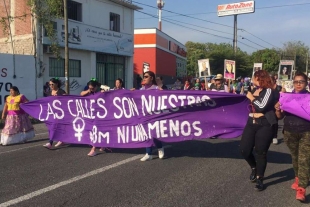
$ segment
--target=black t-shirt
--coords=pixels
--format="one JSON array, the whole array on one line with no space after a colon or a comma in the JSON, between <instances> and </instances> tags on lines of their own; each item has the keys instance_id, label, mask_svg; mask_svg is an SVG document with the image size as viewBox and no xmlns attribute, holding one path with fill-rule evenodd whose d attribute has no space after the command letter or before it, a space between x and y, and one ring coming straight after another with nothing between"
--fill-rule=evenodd
<instances>
[{"instance_id":1,"label":"black t-shirt","mask_svg":"<svg viewBox=\"0 0 310 207\"><path fill-rule=\"evenodd\" d=\"M307 120L292 114L287 112L285 112L284 125L283 129L286 131L290 132L301 133L305 132L310 131L310 121Z\"/></svg>"},{"instance_id":2,"label":"black t-shirt","mask_svg":"<svg viewBox=\"0 0 310 207\"><path fill-rule=\"evenodd\" d=\"M290 132L301 133L305 132L310 131L310 121L307 120L292 114L285 112L284 125L283 129L286 131Z\"/></svg>"},{"instance_id":3,"label":"black t-shirt","mask_svg":"<svg viewBox=\"0 0 310 207\"><path fill-rule=\"evenodd\" d=\"M63 95L67 93L62 89L60 87L56 93L57 96ZM52 91L49 91L47 94L47 96L52 96Z\"/></svg>"}]
</instances>

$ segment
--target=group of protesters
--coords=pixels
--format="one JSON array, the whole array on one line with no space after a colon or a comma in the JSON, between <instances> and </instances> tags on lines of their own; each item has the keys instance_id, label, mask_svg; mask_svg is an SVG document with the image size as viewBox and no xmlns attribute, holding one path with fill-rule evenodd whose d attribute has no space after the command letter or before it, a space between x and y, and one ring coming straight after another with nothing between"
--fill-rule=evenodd
<instances>
[{"instance_id":1,"label":"group of protesters","mask_svg":"<svg viewBox=\"0 0 310 207\"><path fill-rule=\"evenodd\" d=\"M225 81L222 74L218 74L209 82L201 83L198 77L193 85L187 79L183 85L179 79L174 87L183 90L201 90L232 93L245 95L249 101L249 117L241 137L240 148L241 154L249 165L250 173L249 181L256 183L254 188L261 192L264 188L263 180L267 164L267 155L270 145L275 137L278 130L278 120L285 118L283 128L284 140L290 151L292 158L292 162L295 174L295 181L290 188L296 190L296 200L305 201L305 190L308 184L310 167L310 121L304 119L290 113L281 110L279 102L280 92L282 92L282 88L276 84L276 77L271 75L266 70L260 70L255 72L251 80L242 78L236 81ZM2 115L2 119L6 119L5 126L1 134L1 144L6 145L25 142L34 137L34 130L27 116L20 107L20 104L28 102L27 98L21 94L15 85L10 90L10 94L7 98ZM143 76L140 90L167 90L168 88L163 82L163 77L157 77L152 71L146 71ZM304 73L296 72L293 81L294 89L292 93L305 94L309 93L306 89L308 81L307 77ZM93 78L89 81L85 90L81 92L80 96L91 96L98 92L105 92L110 89L99 84L97 80ZM49 82L50 91L46 96L59 96L66 95L65 91L61 89L61 81L57 78L52 78ZM164 149L162 143L154 138L154 143L158 150L158 158L164 159ZM152 148L148 147L145 154L140 161L147 161L152 160ZM124 89L122 79L115 80L115 87L111 90L119 90ZM93 146L87 156L92 157L96 155L96 148ZM51 139L44 147L51 150L53 143ZM58 147L65 143L59 142L53 147ZM100 152L106 149L99 148ZM130 89L133 91L137 89Z\"/></svg>"}]
</instances>

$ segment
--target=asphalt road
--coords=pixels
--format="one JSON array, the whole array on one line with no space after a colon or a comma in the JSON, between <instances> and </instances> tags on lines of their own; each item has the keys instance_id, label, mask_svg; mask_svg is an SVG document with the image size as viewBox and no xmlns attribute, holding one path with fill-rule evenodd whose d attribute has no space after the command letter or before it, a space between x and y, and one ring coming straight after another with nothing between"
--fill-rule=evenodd
<instances>
[{"instance_id":1,"label":"asphalt road","mask_svg":"<svg viewBox=\"0 0 310 207\"><path fill-rule=\"evenodd\" d=\"M65 206L84 207L88 206L147 207L169 207L195 206L238 207L242 206L257 207L264 207L269 206L278 207L310 206L309 202L304 204L295 200L295 191L290 189L294 176L291 164L291 159L286 146L282 141L282 135L280 134L280 144L271 146L268 156L269 161L265 176L266 189L261 192L255 192L253 183L248 182L250 170L246 163L242 158L239 152L239 139L210 139L171 144L165 150L166 160L155 159L147 162L140 162L139 158L144 154L144 149L113 149L113 153L103 153L91 158L86 156L90 148L89 146L74 145L62 147L54 150L47 150L41 146L49 140L44 124L35 125L37 135L36 139L28 143L10 146L0 146L0 207L9 206ZM310 201L310 194L306 199Z\"/></svg>"}]
</instances>

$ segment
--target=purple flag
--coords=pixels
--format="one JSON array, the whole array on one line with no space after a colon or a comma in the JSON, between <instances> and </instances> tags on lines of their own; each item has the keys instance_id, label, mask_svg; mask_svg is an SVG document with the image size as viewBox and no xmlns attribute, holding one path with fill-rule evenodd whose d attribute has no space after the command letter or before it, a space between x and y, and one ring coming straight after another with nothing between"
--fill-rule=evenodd
<instances>
[{"instance_id":1,"label":"purple flag","mask_svg":"<svg viewBox=\"0 0 310 207\"><path fill-rule=\"evenodd\" d=\"M285 111L310 121L310 94L303 94L285 93L281 93L280 100L281 109Z\"/></svg>"},{"instance_id":2,"label":"purple flag","mask_svg":"<svg viewBox=\"0 0 310 207\"><path fill-rule=\"evenodd\" d=\"M218 136L221 138L234 138L240 136L246 123L248 116L248 106L249 102L245 96L218 92L192 91L178 91L144 90L138 91L118 90L102 93L98 93L94 95L85 97L77 96L53 96L40 99L21 105L22 109L35 118L45 122L49 130L49 135L51 140L55 140L62 141L67 143L88 144L99 147L126 148L136 148L152 146L154 138L164 142L178 142L187 140L200 139Z\"/></svg>"}]
</instances>

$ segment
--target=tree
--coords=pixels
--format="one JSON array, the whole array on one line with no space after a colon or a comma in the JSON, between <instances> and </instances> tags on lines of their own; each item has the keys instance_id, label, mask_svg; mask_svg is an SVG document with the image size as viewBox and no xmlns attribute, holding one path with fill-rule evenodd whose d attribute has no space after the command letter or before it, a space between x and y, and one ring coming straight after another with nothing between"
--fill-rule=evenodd
<instances>
[{"instance_id":1,"label":"tree","mask_svg":"<svg viewBox=\"0 0 310 207\"><path fill-rule=\"evenodd\" d=\"M206 58L210 59L210 66L212 74L223 74L224 70L224 59L236 60L236 77L241 76L245 77L251 74L252 68L249 56L245 51L241 51L239 47L235 57L233 47L231 44L225 43L216 44L214 43L207 43L203 44L201 43L187 42L185 45L187 49L187 67L188 75L196 76L198 72L198 60L201 59L206 59Z\"/></svg>"},{"instance_id":2,"label":"tree","mask_svg":"<svg viewBox=\"0 0 310 207\"><path fill-rule=\"evenodd\" d=\"M48 38L50 39L51 45L50 45L52 52L56 55L54 56L60 57L59 46L58 41L57 34L54 27L54 20L58 18L63 18L63 0L28 0L28 5L30 6L33 17L36 18L39 24L39 28L45 27L44 28L45 30Z\"/></svg>"},{"instance_id":3,"label":"tree","mask_svg":"<svg viewBox=\"0 0 310 207\"><path fill-rule=\"evenodd\" d=\"M283 44L282 59L295 60L295 70L303 72L305 72L306 64L307 57L309 56L309 47L305 45L306 44L300 41L290 41Z\"/></svg>"},{"instance_id":4,"label":"tree","mask_svg":"<svg viewBox=\"0 0 310 207\"><path fill-rule=\"evenodd\" d=\"M279 64L281 53L281 52L275 49L262 49L264 50L259 50L253 53L252 52L251 59L253 63L263 63L263 69L271 73L277 73L278 71Z\"/></svg>"}]
</instances>

